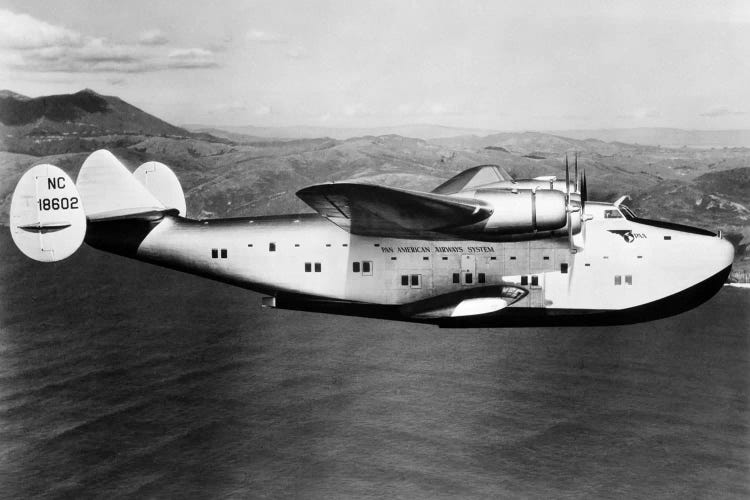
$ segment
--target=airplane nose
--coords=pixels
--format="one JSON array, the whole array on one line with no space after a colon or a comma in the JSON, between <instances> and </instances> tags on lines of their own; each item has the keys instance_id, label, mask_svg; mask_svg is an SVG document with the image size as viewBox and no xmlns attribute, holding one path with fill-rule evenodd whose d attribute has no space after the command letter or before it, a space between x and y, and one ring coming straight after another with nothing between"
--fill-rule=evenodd
<instances>
[{"instance_id":1,"label":"airplane nose","mask_svg":"<svg viewBox=\"0 0 750 500\"><path fill-rule=\"evenodd\" d=\"M723 269L729 266L733 263L735 252L734 246L730 242L725 239L717 237L716 240L716 259L720 264L720 268Z\"/></svg>"}]
</instances>

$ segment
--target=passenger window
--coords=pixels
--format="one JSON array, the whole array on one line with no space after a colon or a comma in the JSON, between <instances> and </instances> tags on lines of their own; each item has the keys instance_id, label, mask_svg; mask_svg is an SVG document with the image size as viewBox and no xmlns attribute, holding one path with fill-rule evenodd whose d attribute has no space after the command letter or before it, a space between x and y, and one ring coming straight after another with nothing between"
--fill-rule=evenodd
<instances>
[{"instance_id":1,"label":"passenger window","mask_svg":"<svg viewBox=\"0 0 750 500\"><path fill-rule=\"evenodd\" d=\"M531 277L531 286L539 286L539 280L538 276L535 275Z\"/></svg>"},{"instance_id":2,"label":"passenger window","mask_svg":"<svg viewBox=\"0 0 750 500\"><path fill-rule=\"evenodd\" d=\"M561 263L560 268L562 274L567 274L568 272L568 264L566 263Z\"/></svg>"},{"instance_id":3,"label":"passenger window","mask_svg":"<svg viewBox=\"0 0 750 500\"><path fill-rule=\"evenodd\" d=\"M616 275L614 278L614 283L616 286L620 286L622 283L622 279L621 275Z\"/></svg>"},{"instance_id":4,"label":"passenger window","mask_svg":"<svg viewBox=\"0 0 750 500\"><path fill-rule=\"evenodd\" d=\"M464 276L464 280L465 284L472 284L473 282L473 274L469 272L466 272Z\"/></svg>"},{"instance_id":5,"label":"passenger window","mask_svg":"<svg viewBox=\"0 0 750 500\"><path fill-rule=\"evenodd\" d=\"M460 282L460 278L459 273L453 273L452 277L453 279L453 283L458 283Z\"/></svg>"},{"instance_id":6,"label":"passenger window","mask_svg":"<svg viewBox=\"0 0 750 500\"><path fill-rule=\"evenodd\" d=\"M625 275L625 284L628 285L632 285L632 275Z\"/></svg>"},{"instance_id":7,"label":"passenger window","mask_svg":"<svg viewBox=\"0 0 750 500\"><path fill-rule=\"evenodd\" d=\"M411 288L421 288L421 275L417 274L413 274L412 276L411 274Z\"/></svg>"},{"instance_id":8,"label":"passenger window","mask_svg":"<svg viewBox=\"0 0 750 500\"><path fill-rule=\"evenodd\" d=\"M211 252L211 257L214 258L218 258L219 254L218 251L218 249L212 249Z\"/></svg>"},{"instance_id":9,"label":"passenger window","mask_svg":"<svg viewBox=\"0 0 750 500\"><path fill-rule=\"evenodd\" d=\"M276 250L276 244L274 242L270 242L272 243L269 243L269 252L275 252Z\"/></svg>"},{"instance_id":10,"label":"passenger window","mask_svg":"<svg viewBox=\"0 0 750 500\"><path fill-rule=\"evenodd\" d=\"M227 259L227 249L221 249L221 258Z\"/></svg>"},{"instance_id":11,"label":"passenger window","mask_svg":"<svg viewBox=\"0 0 750 500\"><path fill-rule=\"evenodd\" d=\"M360 262L353 262L352 267L353 272L355 273L359 273L360 271Z\"/></svg>"},{"instance_id":12,"label":"passenger window","mask_svg":"<svg viewBox=\"0 0 750 500\"><path fill-rule=\"evenodd\" d=\"M485 283L485 273L478 273L477 280L478 283Z\"/></svg>"},{"instance_id":13,"label":"passenger window","mask_svg":"<svg viewBox=\"0 0 750 500\"><path fill-rule=\"evenodd\" d=\"M622 214L617 210L613 210L612 209L608 210L604 210L604 218L607 219L619 218L623 218Z\"/></svg>"},{"instance_id":14,"label":"passenger window","mask_svg":"<svg viewBox=\"0 0 750 500\"><path fill-rule=\"evenodd\" d=\"M521 279L521 285L528 285L528 276L522 276Z\"/></svg>"},{"instance_id":15,"label":"passenger window","mask_svg":"<svg viewBox=\"0 0 750 500\"><path fill-rule=\"evenodd\" d=\"M404 286L408 286L409 284L409 277L406 275L402 275L401 278L401 285Z\"/></svg>"},{"instance_id":16,"label":"passenger window","mask_svg":"<svg viewBox=\"0 0 750 500\"><path fill-rule=\"evenodd\" d=\"M312 264L310 262L306 262L305 265L305 272L311 272L312 270Z\"/></svg>"},{"instance_id":17,"label":"passenger window","mask_svg":"<svg viewBox=\"0 0 750 500\"><path fill-rule=\"evenodd\" d=\"M314 267L315 272L321 272L321 263L316 263L315 262Z\"/></svg>"},{"instance_id":18,"label":"passenger window","mask_svg":"<svg viewBox=\"0 0 750 500\"><path fill-rule=\"evenodd\" d=\"M372 275L372 262L370 261L365 261L363 262L362 263L362 267L363 275Z\"/></svg>"}]
</instances>

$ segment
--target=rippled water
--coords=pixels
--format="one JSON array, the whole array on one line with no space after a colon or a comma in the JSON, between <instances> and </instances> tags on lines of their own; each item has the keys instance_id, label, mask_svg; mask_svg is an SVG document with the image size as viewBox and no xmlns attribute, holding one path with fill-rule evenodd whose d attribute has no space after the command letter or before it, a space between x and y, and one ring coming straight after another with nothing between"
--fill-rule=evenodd
<instances>
[{"instance_id":1,"label":"rippled water","mask_svg":"<svg viewBox=\"0 0 750 500\"><path fill-rule=\"evenodd\" d=\"M384 496L406 498L473 497L737 497L750 497L750 348L750 293L726 288L707 305L678 317L635 326L608 328L442 330L429 326L260 309L257 294L85 249L66 262L48 265L30 263L14 250L8 236L2 234L0 280L0 495L8 497L175 497L210 498L271 497L342 498Z\"/></svg>"}]
</instances>

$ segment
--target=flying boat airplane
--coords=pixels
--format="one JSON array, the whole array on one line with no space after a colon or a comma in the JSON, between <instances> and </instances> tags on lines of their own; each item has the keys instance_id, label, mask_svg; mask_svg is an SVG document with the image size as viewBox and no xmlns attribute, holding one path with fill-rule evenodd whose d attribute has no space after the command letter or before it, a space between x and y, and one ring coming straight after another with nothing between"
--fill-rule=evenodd
<instances>
[{"instance_id":1,"label":"flying boat airplane","mask_svg":"<svg viewBox=\"0 0 750 500\"><path fill-rule=\"evenodd\" d=\"M75 183L61 168L47 164L34 166L23 175L15 189L11 203L10 228L14 243L26 256L42 262L60 261L74 253L83 241L97 249L216 280L263 293L262 306L436 324L442 327L493 327L626 324L647 321L683 312L704 302L720 289L732 267L733 245L710 231L676 224L639 218L621 202L607 203L588 201L585 171L579 175L576 155L572 181L566 156L566 180L549 177L513 180L497 165L481 165L464 171L427 193L355 182L322 183L301 189L296 195L318 213L206 220L187 219L184 194L175 173L159 162L146 162L132 173L107 150L98 150L86 158Z\"/></svg>"}]
</instances>

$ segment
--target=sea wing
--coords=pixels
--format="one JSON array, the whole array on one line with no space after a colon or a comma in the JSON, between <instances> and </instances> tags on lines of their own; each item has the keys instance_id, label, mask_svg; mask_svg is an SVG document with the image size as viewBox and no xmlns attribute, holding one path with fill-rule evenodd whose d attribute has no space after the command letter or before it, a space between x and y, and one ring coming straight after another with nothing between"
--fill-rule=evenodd
<instances>
[{"instance_id":1,"label":"sea wing","mask_svg":"<svg viewBox=\"0 0 750 500\"><path fill-rule=\"evenodd\" d=\"M353 234L368 236L403 237L424 237L442 233L452 228L473 224L488 218L492 212L491 206L480 200L460 198L437 194L419 192L362 183L343 182L313 185L296 192L297 196L315 210L335 224Z\"/></svg>"}]
</instances>

